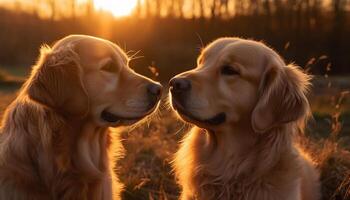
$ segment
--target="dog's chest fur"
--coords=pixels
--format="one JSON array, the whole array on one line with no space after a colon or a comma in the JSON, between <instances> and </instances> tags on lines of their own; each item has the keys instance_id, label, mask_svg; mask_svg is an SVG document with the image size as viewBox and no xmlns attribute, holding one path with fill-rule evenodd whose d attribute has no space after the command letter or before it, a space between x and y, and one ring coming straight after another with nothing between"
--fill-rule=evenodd
<instances>
[{"instance_id":1,"label":"dog's chest fur","mask_svg":"<svg viewBox=\"0 0 350 200\"><path fill-rule=\"evenodd\" d=\"M0 199L36 200L45 199L119 199L119 193L122 188L113 171L115 160L122 155L122 146L118 138L114 138L116 133L111 133L105 129L94 129L93 127L84 125L74 129L72 124L68 124L59 116L53 112L36 105L19 102L15 102L8 110L4 119L0 141L2 145L0 151L1 165L0 174Z\"/></svg>"},{"instance_id":2,"label":"dog's chest fur","mask_svg":"<svg viewBox=\"0 0 350 200\"><path fill-rule=\"evenodd\" d=\"M199 200L212 200L216 199L229 200L258 200L299 199L301 181L299 177L300 169L297 153L293 152L285 151L281 155L277 155L278 160L272 160L268 157L264 158L266 154L250 155L249 153L245 156L219 154L207 143L208 136L195 129L184 140L176 156L174 164L176 173L180 183L183 187L182 200L198 199ZM295 165L293 166L286 165L292 161ZM263 162L271 162L267 164Z\"/></svg>"}]
</instances>

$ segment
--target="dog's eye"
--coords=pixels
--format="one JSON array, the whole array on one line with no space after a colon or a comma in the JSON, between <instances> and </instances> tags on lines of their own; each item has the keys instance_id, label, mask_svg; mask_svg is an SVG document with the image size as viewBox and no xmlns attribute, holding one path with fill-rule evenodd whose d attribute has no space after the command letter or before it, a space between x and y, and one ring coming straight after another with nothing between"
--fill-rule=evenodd
<instances>
[{"instance_id":1,"label":"dog's eye","mask_svg":"<svg viewBox=\"0 0 350 200\"><path fill-rule=\"evenodd\" d=\"M108 72L114 73L117 72L117 68L115 64L113 62L109 62L105 64L101 69L102 70Z\"/></svg>"},{"instance_id":2,"label":"dog's eye","mask_svg":"<svg viewBox=\"0 0 350 200\"><path fill-rule=\"evenodd\" d=\"M226 65L222 67L221 70L221 74L226 75L239 75L239 72L232 67L233 66Z\"/></svg>"}]
</instances>

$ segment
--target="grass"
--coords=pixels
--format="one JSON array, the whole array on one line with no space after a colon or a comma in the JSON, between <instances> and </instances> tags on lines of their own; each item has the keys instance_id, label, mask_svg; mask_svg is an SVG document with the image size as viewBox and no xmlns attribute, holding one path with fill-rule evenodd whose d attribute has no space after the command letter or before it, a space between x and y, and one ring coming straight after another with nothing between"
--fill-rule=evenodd
<instances>
[{"instance_id":1,"label":"grass","mask_svg":"<svg viewBox=\"0 0 350 200\"><path fill-rule=\"evenodd\" d=\"M190 127L177 120L174 114L162 106L159 116L147 123L132 129L127 129L122 132L123 145L126 149L126 156L119 161L117 170L122 182L125 184L125 190L123 194L123 199L134 200L146 199L171 200L178 198L179 188L175 183L173 174L171 170L170 162L174 153L178 147L178 143L182 136ZM314 158L321 173L323 199L331 200L346 199L350 199L349 193L350 185L350 155L349 151L350 147L350 100L348 93L342 93L350 84L349 79L342 79L341 86L332 79L333 87L328 89L328 83L329 79L320 78L319 82L315 82L314 94L309 97L314 115L307 128L306 135L301 142ZM5 107L15 98L15 93L7 88L0 93L0 119ZM0 72L0 81L6 79L7 75L3 78ZM0 90L6 87L0 85Z\"/></svg>"}]
</instances>

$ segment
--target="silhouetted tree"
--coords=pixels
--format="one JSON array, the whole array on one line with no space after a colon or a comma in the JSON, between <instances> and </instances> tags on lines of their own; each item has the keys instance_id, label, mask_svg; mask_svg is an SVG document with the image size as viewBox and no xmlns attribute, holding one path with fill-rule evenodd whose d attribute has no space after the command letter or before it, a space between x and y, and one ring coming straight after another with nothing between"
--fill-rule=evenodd
<instances>
[{"instance_id":1,"label":"silhouetted tree","mask_svg":"<svg viewBox=\"0 0 350 200\"><path fill-rule=\"evenodd\" d=\"M204 18L205 16L204 0L192 0L191 4L192 4L191 8L191 12L192 18L194 18L198 15L200 18Z\"/></svg>"},{"instance_id":2,"label":"silhouetted tree","mask_svg":"<svg viewBox=\"0 0 350 200\"><path fill-rule=\"evenodd\" d=\"M205 17L204 8L204 2L203 1L205 0L197 0L199 3L200 17L203 18Z\"/></svg>"},{"instance_id":3,"label":"silhouetted tree","mask_svg":"<svg viewBox=\"0 0 350 200\"><path fill-rule=\"evenodd\" d=\"M141 17L142 8L141 1L142 0L137 0L135 11L135 13L137 17Z\"/></svg>"},{"instance_id":4,"label":"silhouetted tree","mask_svg":"<svg viewBox=\"0 0 350 200\"><path fill-rule=\"evenodd\" d=\"M184 15L183 7L184 5L184 0L170 0L168 5L167 8L168 12L167 12L169 16L175 17L173 16L179 16L181 19Z\"/></svg>"},{"instance_id":5,"label":"silhouetted tree","mask_svg":"<svg viewBox=\"0 0 350 200\"><path fill-rule=\"evenodd\" d=\"M93 0L87 0L86 5L86 15L89 17L91 17L94 12L94 4Z\"/></svg>"},{"instance_id":6,"label":"silhouetted tree","mask_svg":"<svg viewBox=\"0 0 350 200\"><path fill-rule=\"evenodd\" d=\"M184 4L184 0L176 0L176 10L180 18L182 18L184 15L184 9L183 11Z\"/></svg>"},{"instance_id":7,"label":"silhouetted tree","mask_svg":"<svg viewBox=\"0 0 350 200\"><path fill-rule=\"evenodd\" d=\"M263 7L262 5L265 14L268 16L272 15L271 14L271 7L270 0L262 0L263 2L262 1Z\"/></svg>"},{"instance_id":8,"label":"silhouetted tree","mask_svg":"<svg viewBox=\"0 0 350 200\"><path fill-rule=\"evenodd\" d=\"M151 17L151 0L144 0L144 4L145 14L146 17Z\"/></svg>"},{"instance_id":9,"label":"silhouetted tree","mask_svg":"<svg viewBox=\"0 0 350 200\"><path fill-rule=\"evenodd\" d=\"M162 8L163 0L155 0L155 15L158 17L162 16L161 15Z\"/></svg>"},{"instance_id":10,"label":"silhouetted tree","mask_svg":"<svg viewBox=\"0 0 350 200\"><path fill-rule=\"evenodd\" d=\"M224 9L224 13L227 17L229 14L229 4L230 0L221 0L220 2L220 6L219 11L220 11L220 15L224 14L222 13L221 12L222 12L222 8Z\"/></svg>"},{"instance_id":11,"label":"silhouetted tree","mask_svg":"<svg viewBox=\"0 0 350 200\"><path fill-rule=\"evenodd\" d=\"M278 16L279 16L283 15L284 11L283 10L283 5L282 0L273 0L274 6L276 11L275 11Z\"/></svg>"},{"instance_id":12,"label":"silhouetted tree","mask_svg":"<svg viewBox=\"0 0 350 200\"><path fill-rule=\"evenodd\" d=\"M54 20L56 17L56 0L46 0L49 2L47 2L50 9L51 15L51 20Z\"/></svg>"},{"instance_id":13,"label":"silhouetted tree","mask_svg":"<svg viewBox=\"0 0 350 200\"><path fill-rule=\"evenodd\" d=\"M332 0L331 3L332 1L332 6L335 13L337 15L344 11L346 6L347 0Z\"/></svg>"},{"instance_id":14,"label":"silhouetted tree","mask_svg":"<svg viewBox=\"0 0 350 200\"><path fill-rule=\"evenodd\" d=\"M257 15L259 14L259 10L260 2L259 0L249 0L249 14Z\"/></svg>"},{"instance_id":15,"label":"silhouetted tree","mask_svg":"<svg viewBox=\"0 0 350 200\"><path fill-rule=\"evenodd\" d=\"M235 0L235 15L240 15L244 13L244 0Z\"/></svg>"},{"instance_id":16,"label":"silhouetted tree","mask_svg":"<svg viewBox=\"0 0 350 200\"><path fill-rule=\"evenodd\" d=\"M216 18L217 14L217 9L219 2L217 2L221 0L212 0L211 9L210 8L211 12L211 18Z\"/></svg>"},{"instance_id":17,"label":"silhouetted tree","mask_svg":"<svg viewBox=\"0 0 350 200\"><path fill-rule=\"evenodd\" d=\"M76 0L69 0L71 13L71 17L74 18L76 17L76 2L77 4Z\"/></svg>"},{"instance_id":18,"label":"silhouetted tree","mask_svg":"<svg viewBox=\"0 0 350 200\"><path fill-rule=\"evenodd\" d=\"M192 14L192 18L195 18L196 16L196 0L192 0L192 8L191 6L192 11L191 9Z\"/></svg>"}]
</instances>

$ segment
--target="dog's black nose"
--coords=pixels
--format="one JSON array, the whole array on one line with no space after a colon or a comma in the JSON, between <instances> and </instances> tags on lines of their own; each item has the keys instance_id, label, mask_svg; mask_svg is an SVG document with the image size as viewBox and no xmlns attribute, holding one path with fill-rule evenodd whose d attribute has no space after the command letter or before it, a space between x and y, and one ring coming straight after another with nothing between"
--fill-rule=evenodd
<instances>
[{"instance_id":1,"label":"dog's black nose","mask_svg":"<svg viewBox=\"0 0 350 200\"><path fill-rule=\"evenodd\" d=\"M147 86L147 91L149 95L156 97L160 97L162 92L162 86L160 84L156 83L152 83Z\"/></svg>"},{"instance_id":2,"label":"dog's black nose","mask_svg":"<svg viewBox=\"0 0 350 200\"><path fill-rule=\"evenodd\" d=\"M173 78L172 80L171 78L169 85L170 83L170 87L172 87L172 91L177 92L182 92L187 91L191 89L191 84L190 80L189 80L185 78Z\"/></svg>"}]
</instances>

